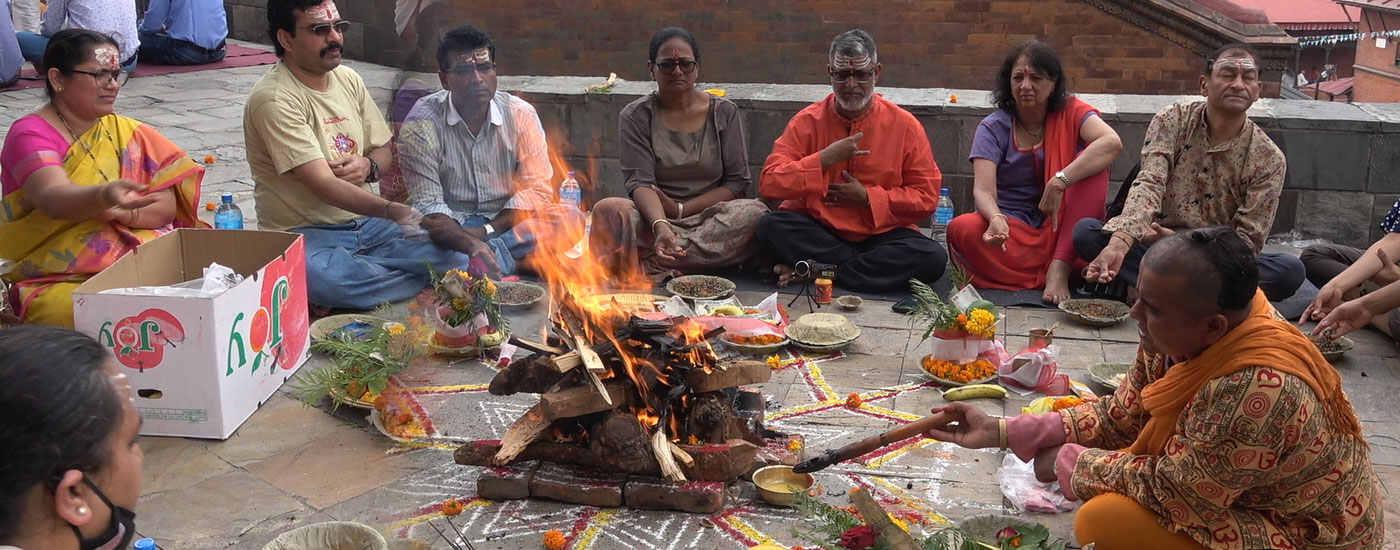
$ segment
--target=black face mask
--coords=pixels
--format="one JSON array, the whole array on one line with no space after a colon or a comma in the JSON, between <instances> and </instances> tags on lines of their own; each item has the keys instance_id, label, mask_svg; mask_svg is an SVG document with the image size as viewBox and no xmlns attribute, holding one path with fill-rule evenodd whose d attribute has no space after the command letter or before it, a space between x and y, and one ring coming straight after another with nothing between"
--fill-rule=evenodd
<instances>
[{"instance_id":1,"label":"black face mask","mask_svg":"<svg viewBox=\"0 0 1400 550\"><path fill-rule=\"evenodd\" d=\"M111 520L107 529L100 535L91 539L84 539L77 526L70 525L79 540L81 550L126 550L135 533L134 526L135 513L131 510L115 506L92 481L85 475L83 480L111 510Z\"/></svg>"}]
</instances>

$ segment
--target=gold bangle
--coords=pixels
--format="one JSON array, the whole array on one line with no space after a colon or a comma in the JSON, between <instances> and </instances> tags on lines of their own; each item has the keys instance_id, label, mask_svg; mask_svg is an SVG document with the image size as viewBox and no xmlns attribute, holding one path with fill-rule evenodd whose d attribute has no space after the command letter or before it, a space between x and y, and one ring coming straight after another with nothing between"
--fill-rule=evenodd
<instances>
[{"instance_id":1,"label":"gold bangle","mask_svg":"<svg viewBox=\"0 0 1400 550\"><path fill-rule=\"evenodd\" d=\"M658 223L663 223L669 226L672 226L671 222L664 218L659 218L651 223L651 229L654 234L656 232L656 228Z\"/></svg>"},{"instance_id":2,"label":"gold bangle","mask_svg":"<svg viewBox=\"0 0 1400 550\"><path fill-rule=\"evenodd\" d=\"M1005 418L998 419L1000 449L1004 451L1008 448L1007 423Z\"/></svg>"},{"instance_id":3,"label":"gold bangle","mask_svg":"<svg viewBox=\"0 0 1400 550\"><path fill-rule=\"evenodd\" d=\"M394 204L393 201L386 200L383 210L381 218L393 221L389 216L389 211L390 207Z\"/></svg>"},{"instance_id":4,"label":"gold bangle","mask_svg":"<svg viewBox=\"0 0 1400 550\"><path fill-rule=\"evenodd\" d=\"M141 207L138 207L132 210L132 216L130 220L127 225L131 226L135 226L139 219L139 211Z\"/></svg>"},{"instance_id":5,"label":"gold bangle","mask_svg":"<svg viewBox=\"0 0 1400 550\"><path fill-rule=\"evenodd\" d=\"M1121 232L1116 231L1111 235L1111 239L1117 238L1123 241L1128 247L1132 247L1134 244L1127 235Z\"/></svg>"},{"instance_id":6,"label":"gold bangle","mask_svg":"<svg viewBox=\"0 0 1400 550\"><path fill-rule=\"evenodd\" d=\"M110 182L101 185L98 191L98 199L99 205L102 210L107 210L113 207L106 196L106 190L111 186Z\"/></svg>"},{"instance_id":7,"label":"gold bangle","mask_svg":"<svg viewBox=\"0 0 1400 550\"><path fill-rule=\"evenodd\" d=\"M989 222L993 219L1000 217L1000 218L1007 219L1007 218L1008 217L1001 213L997 213L987 218Z\"/></svg>"}]
</instances>

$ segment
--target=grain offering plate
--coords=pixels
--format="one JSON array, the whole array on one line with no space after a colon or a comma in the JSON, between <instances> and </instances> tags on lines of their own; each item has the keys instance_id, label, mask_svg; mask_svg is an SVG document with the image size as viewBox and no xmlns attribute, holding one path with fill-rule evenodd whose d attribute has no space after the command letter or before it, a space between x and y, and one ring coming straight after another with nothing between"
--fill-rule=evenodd
<instances>
[{"instance_id":1,"label":"grain offering plate","mask_svg":"<svg viewBox=\"0 0 1400 550\"><path fill-rule=\"evenodd\" d=\"M1117 301L1101 299L1070 299L1060 303L1059 308L1069 316L1074 321L1084 325L1099 327L1113 326L1124 321L1129 317L1130 309L1128 305Z\"/></svg>"},{"instance_id":2,"label":"grain offering plate","mask_svg":"<svg viewBox=\"0 0 1400 550\"><path fill-rule=\"evenodd\" d=\"M731 295L736 289L736 284L726 278L706 275L687 275L672 279L666 283L666 289L674 295L691 300L711 300L725 297Z\"/></svg>"},{"instance_id":3,"label":"grain offering plate","mask_svg":"<svg viewBox=\"0 0 1400 550\"><path fill-rule=\"evenodd\" d=\"M499 303L503 306L514 307L525 307L538 302L545 296L546 291L542 286L525 282L497 282Z\"/></svg>"}]
</instances>

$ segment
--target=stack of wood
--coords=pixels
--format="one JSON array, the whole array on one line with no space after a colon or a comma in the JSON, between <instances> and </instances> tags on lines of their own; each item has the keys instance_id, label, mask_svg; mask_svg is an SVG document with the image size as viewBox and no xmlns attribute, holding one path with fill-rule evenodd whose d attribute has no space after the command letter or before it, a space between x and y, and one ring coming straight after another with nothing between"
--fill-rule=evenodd
<instances>
[{"instance_id":1,"label":"stack of wood","mask_svg":"<svg viewBox=\"0 0 1400 550\"><path fill-rule=\"evenodd\" d=\"M660 475L670 480L732 481L749 472L758 449L764 445L760 395L757 415L736 414L735 402L755 402L752 392L739 391L740 386L766 382L772 371L763 361L719 361L707 341L724 330L720 328L705 334L686 317L633 316L614 304L587 309L567 295L551 306L549 327L541 342L514 337L512 342L535 353L499 372L488 388L492 394L538 393L541 400L508 428L501 441L474 441L459 448L455 457L458 464L500 466L529 459L592 466L619 472Z\"/></svg>"}]
</instances>

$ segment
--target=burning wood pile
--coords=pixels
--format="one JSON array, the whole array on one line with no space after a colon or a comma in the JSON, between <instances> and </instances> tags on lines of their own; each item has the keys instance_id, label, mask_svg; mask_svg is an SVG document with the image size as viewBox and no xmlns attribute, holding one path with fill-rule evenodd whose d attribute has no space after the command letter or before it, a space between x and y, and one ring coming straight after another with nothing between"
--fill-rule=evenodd
<instances>
[{"instance_id":1,"label":"burning wood pile","mask_svg":"<svg viewBox=\"0 0 1400 550\"><path fill-rule=\"evenodd\" d=\"M492 394L540 393L540 401L508 428L501 441L474 441L460 447L454 457L459 464L500 467L535 460L558 464L588 466L605 472L660 476L672 483L699 481L727 484L772 461L790 463L800 458L796 452L759 453L766 446L788 451L788 436L763 429L764 398L757 390L741 387L768 381L772 368L760 361L720 361L707 340L723 332L723 327L707 331L694 321L657 312L639 312L609 299L579 300L566 293L551 303L550 321L540 342L514 338L518 346L536 352L499 372L488 388Z\"/></svg>"}]
</instances>

